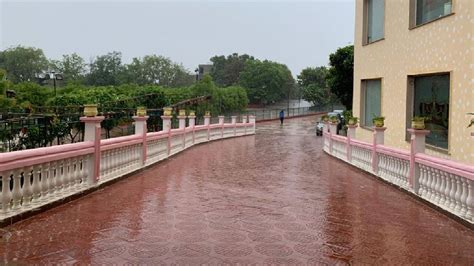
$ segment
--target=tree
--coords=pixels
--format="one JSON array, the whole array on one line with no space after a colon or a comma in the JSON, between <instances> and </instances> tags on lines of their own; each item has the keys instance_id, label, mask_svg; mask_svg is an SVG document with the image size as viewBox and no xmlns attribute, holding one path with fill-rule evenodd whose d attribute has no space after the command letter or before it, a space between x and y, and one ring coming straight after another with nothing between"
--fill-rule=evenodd
<instances>
[{"instance_id":1,"label":"tree","mask_svg":"<svg viewBox=\"0 0 474 266\"><path fill-rule=\"evenodd\" d=\"M255 58L246 54L242 55L238 55L238 53L235 53L226 57L222 55L220 56L213 56L210 60L213 64L210 74L217 85L224 87L235 85L239 83L239 79L241 72L245 69L247 61L251 61L255 60Z\"/></svg>"},{"instance_id":2,"label":"tree","mask_svg":"<svg viewBox=\"0 0 474 266\"><path fill-rule=\"evenodd\" d=\"M297 76L298 80L298 84L302 87L302 98L307 101L311 102L314 105L324 106L330 104L334 97L332 97L331 93L327 85L327 79L328 71L326 67L322 66L322 67L311 68L311 67L303 69L301 73Z\"/></svg>"},{"instance_id":3,"label":"tree","mask_svg":"<svg viewBox=\"0 0 474 266\"><path fill-rule=\"evenodd\" d=\"M63 74L64 79L66 83L82 83L84 79L86 72L86 65L84 59L75 53L68 55L63 55L63 58L60 60L56 60L52 61L53 68L58 72Z\"/></svg>"},{"instance_id":4,"label":"tree","mask_svg":"<svg viewBox=\"0 0 474 266\"><path fill-rule=\"evenodd\" d=\"M0 53L0 67L6 70L8 74L8 79L15 83L27 81L34 81L37 75L43 72L48 69L48 61L45 56L42 50L35 48L31 47L15 46L17 47L10 48Z\"/></svg>"},{"instance_id":5,"label":"tree","mask_svg":"<svg viewBox=\"0 0 474 266\"><path fill-rule=\"evenodd\" d=\"M353 44L345 47L337 49L336 52L331 54L329 58L330 62L330 67L327 79L328 84L334 94L339 98L341 102L348 110L352 109L353 87L353 83L354 49Z\"/></svg>"},{"instance_id":6,"label":"tree","mask_svg":"<svg viewBox=\"0 0 474 266\"><path fill-rule=\"evenodd\" d=\"M286 98L294 87L294 80L289 69L285 65L266 60L262 61L256 60L246 61L246 66L244 70L240 75L240 85L247 89L248 96L251 103L257 103L264 104L273 103Z\"/></svg>"},{"instance_id":7,"label":"tree","mask_svg":"<svg viewBox=\"0 0 474 266\"><path fill-rule=\"evenodd\" d=\"M169 87L176 86L182 86L191 85L194 80L190 73L180 64L174 63L168 58L162 56L152 55L148 55L142 58L133 58L131 63L125 66L125 69L122 75L121 82L124 83L132 83L140 85L156 84Z\"/></svg>"},{"instance_id":8,"label":"tree","mask_svg":"<svg viewBox=\"0 0 474 266\"><path fill-rule=\"evenodd\" d=\"M90 64L90 72L87 77L87 83L90 85L102 86L107 85L119 85L119 77L123 68L121 60L121 53L115 51L105 55L99 56Z\"/></svg>"}]
</instances>

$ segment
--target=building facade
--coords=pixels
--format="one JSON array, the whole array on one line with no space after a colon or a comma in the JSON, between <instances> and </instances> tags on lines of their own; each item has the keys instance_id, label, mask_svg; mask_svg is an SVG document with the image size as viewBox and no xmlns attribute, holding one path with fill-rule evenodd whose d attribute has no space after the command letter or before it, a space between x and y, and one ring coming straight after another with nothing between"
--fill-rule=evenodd
<instances>
[{"instance_id":1,"label":"building facade","mask_svg":"<svg viewBox=\"0 0 474 266\"><path fill-rule=\"evenodd\" d=\"M427 117L426 127L430 132L426 139L426 153L451 160L474 164L474 140L471 136L472 128L466 128L471 118L467 113L474 112L474 0L356 0L356 14L354 50L354 83L353 114L361 119L357 137L368 142L372 137L372 117L384 116L387 129L385 133L385 145L409 150L409 136L407 132L413 116Z\"/></svg>"}]
</instances>

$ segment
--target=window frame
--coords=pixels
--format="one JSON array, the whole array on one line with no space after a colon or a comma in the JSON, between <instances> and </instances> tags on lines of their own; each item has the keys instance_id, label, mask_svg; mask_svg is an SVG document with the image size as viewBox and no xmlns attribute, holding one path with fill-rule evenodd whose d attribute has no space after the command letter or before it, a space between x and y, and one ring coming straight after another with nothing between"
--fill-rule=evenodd
<instances>
[{"instance_id":1,"label":"window frame","mask_svg":"<svg viewBox=\"0 0 474 266\"><path fill-rule=\"evenodd\" d=\"M373 1L371 0L363 0L363 20L362 41L362 45L364 46L381 41L385 39L385 31L386 11L386 0L381 0L384 2L383 17L383 27L382 25L383 31L383 36L380 38L375 40L369 41L368 38L368 20L369 22L368 16L369 12L368 11L368 1Z\"/></svg>"},{"instance_id":2,"label":"window frame","mask_svg":"<svg viewBox=\"0 0 474 266\"><path fill-rule=\"evenodd\" d=\"M366 92L366 82L369 81L379 80L380 82L380 116L383 116L383 81L384 81L382 77L373 77L375 78L371 78L361 79L360 96L360 124L359 122L360 127L365 129L372 130L373 130L373 127L369 126L366 125L365 109L366 97L365 98Z\"/></svg>"},{"instance_id":3,"label":"window frame","mask_svg":"<svg viewBox=\"0 0 474 266\"><path fill-rule=\"evenodd\" d=\"M409 30L415 29L434 22L451 16L455 14L455 1L457 0L450 0L451 2L451 13L442 16L423 23L417 25L416 23L416 19L417 9L416 11L417 4L417 0L410 0L409 5Z\"/></svg>"},{"instance_id":4,"label":"window frame","mask_svg":"<svg viewBox=\"0 0 474 266\"><path fill-rule=\"evenodd\" d=\"M453 75L452 71L441 71L439 72L431 72L423 73L411 74L407 76L407 89L406 100L407 104L406 117L405 142L410 142L410 135L407 130L407 129L411 128L411 121L413 117L414 110L415 92L415 78L424 77L444 75L449 75L449 104L450 108L448 110L448 132L447 134L448 138L447 140L448 144L447 148L436 146L425 142L425 147L431 150L445 154L450 154L451 148L451 141L452 119L451 121L452 113L452 107L453 79Z\"/></svg>"}]
</instances>

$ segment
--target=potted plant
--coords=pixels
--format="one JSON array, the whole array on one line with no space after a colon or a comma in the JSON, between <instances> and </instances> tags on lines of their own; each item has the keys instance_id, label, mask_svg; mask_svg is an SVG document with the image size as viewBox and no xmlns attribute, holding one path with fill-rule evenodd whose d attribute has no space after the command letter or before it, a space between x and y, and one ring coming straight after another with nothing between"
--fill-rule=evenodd
<instances>
[{"instance_id":1,"label":"potted plant","mask_svg":"<svg viewBox=\"0 0 474 266\"><path fill-rule=\"evenodd\" d=\"M329 116L328 115L324 115L320 118L325 122L328 122L329 120Z\"/></svg>"},{"instance_id":2,"label":"potted plant","mask_svg":"<svg viewBox=\"0 0 474 266\"><path fill-rule=\"evenodd\" d=\"M195 111L193 110L189 110L189 116L195 116Z\"/></svg>"},{"instance_id":3,"label":"potted plant","mask_svg":"<svg viewBox=\"0 0 474 266\"><path fill-rule=\"evenodd\" d=\"M84 115L87 117L93 117L97 116L98 112L97 108L97 104L84 104Z\"/></svg>"},{"instance_id":4,"label":"potted plant","mask_svg":"<svg viewBox=\"0 0 474 266\"><path fill-rule=\"evenodd\" d=\"M333 123L338 123L338 117L336 116L330 116L329 119L330 122Z\"/></svg>"},{"instance_id":5,"label":"potted plant","mask_svg":"<svg viewBox=\"0 0 474 266\"><path fill-rule=\"evenodd\" d=\"M172 115L172 111L173 109L169 107L165 107L164 109L163 107L164 115L165 116L170 116Z\"/></svg>"},{"instance_id":6,"label":"potted plant","mask_svg":"<svg viewBox=\"0 0 474 266\"><path fill-rule=\"evenodd\" d=\"M137 107L137 116L142 117L146 116L146 107L142 106L138 106L140 107Z\"/></svg>"},{"instance_id":7,"label":"potted plant","mask_svg":"<svg viewBox=\"0 0 474 266\"><path fill-rule=\"evenodd\" d=\"M372 123L376 126L374 127L383 127L384 125L384 123L385 117L381 116L377 117L374 117L372 121L374 122Z\"/></svg>"},{"instance_id":8,"label":"potted plant","mask_svg":"<svg viewBox=\"0 0 474 266\"><path fill-rule=\"evenodd\" d=\"M426 117L420 116L414 116L412 119L411 126L412 128L417 130L421 130L425 129L425 122L427 119Z\"/></svg>"},{"instance_id":9,"label":"potted plant","mask_svg":"<svg viewBox=\"0 0 474 266\"><path fill-rule=\"evenodd\" d=\"M356 125L358 122L358 117L349 117L348 121L348 125Z\"/></svg>"}]
</instances>

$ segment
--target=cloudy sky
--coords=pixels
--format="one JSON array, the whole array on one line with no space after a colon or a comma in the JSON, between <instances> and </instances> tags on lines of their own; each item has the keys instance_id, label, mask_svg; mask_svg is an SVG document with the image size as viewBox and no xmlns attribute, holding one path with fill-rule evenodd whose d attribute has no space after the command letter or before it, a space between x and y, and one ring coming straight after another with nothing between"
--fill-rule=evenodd
<instances>
[{"instance_id":1,"label":"cloudy sky","mask_svg":"<svg viewBox=\"0 0 474 266\"><path fill-rule=\"evenodd\" d=\"M76 52L85 58L87 62L94 57L114 50L122 52L124 62L129 62L131 58L151 54L156 54L166 56L192 70L200 63L208 63L211 56L218 55L227 55L234 52L250 54L260 59L267 59L287 64L295 76L306 66L328 65L328 54L340 47L353 43L354 33L354 0L272 1L161 1L157 0L133 1L52 0L48 1L0 0L1 23L0 34L0 50L18 45L31 46L43 49L48 58L57 59L62 55Z\"/></svg>"}]
</instances>

